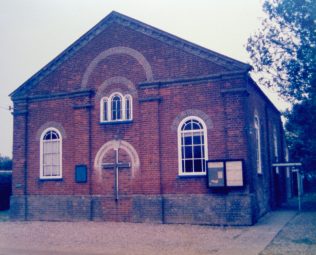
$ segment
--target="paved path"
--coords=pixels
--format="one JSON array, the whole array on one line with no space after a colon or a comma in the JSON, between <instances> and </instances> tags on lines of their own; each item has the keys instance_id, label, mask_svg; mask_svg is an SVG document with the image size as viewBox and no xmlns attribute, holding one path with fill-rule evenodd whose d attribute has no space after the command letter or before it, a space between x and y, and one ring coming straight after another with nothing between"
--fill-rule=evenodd
<instances>
[{"instance_id":1,"label":"paved path","mask_svg":"<svg viewBox=\"0 0 316 255\"><path fill-rule=\"evenodd\" d=\"M259 223L251 227L220 227L185 225L138 224L126 223L92 222L0 222L0 255L16 254L23 255L70 255L74 254L78 255L89 254L93 255L102 254L117 255L150 254L159 255L166 254L171 255L176 254L187 255L210 254L221 255L226 254L239 255L256 255L263 250L286 223L297 214L293 211L278 211L270 213L261 219Z\"/></svg>"},{"instance_id":2,"label":"paved path","mask_svg":"<svg viewBox=\"0 0 316 255\"><path fill-rule=\"evenodd\" d=\"M309 212L303 212L297 215L288 223L285 226L267 247L259 255L269 255L273 254L284 255L316 255L316 211L311 211Z\"/></svg>"}]
</instances>

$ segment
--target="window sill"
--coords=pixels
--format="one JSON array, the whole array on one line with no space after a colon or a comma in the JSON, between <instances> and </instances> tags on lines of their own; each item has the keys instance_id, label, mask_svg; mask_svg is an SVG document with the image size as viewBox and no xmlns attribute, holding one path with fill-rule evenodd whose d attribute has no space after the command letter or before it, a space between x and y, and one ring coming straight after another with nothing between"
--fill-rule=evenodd
<instances>
[{"instance_id":1,"label":"window sill","mask_svg":"<svg viewBox=\"0 0 316 255\"><path fill-rule=\"evenodd\" d=\"M181 179L196 178L204 178L206 177L206 173L202 173L204 174L198 174L184 175L179 175L178 174L177 179Z\"/></svg>"},{"instance_id":2,"label":"window sill","mask_svg":"<svg viewBox=\"0 0 316 255\"><path fill-rule=\"evenodd\" d=\"M63 178L62 177L50 178L42 178L44 177L40 178L39 177L38 182L55 181L63 181Z\"/></svg>"},{"instance_id":3,"label":"window sill","mask_svg":"<svg viewBox=\"0 0 316 255\"><path fill-rule=\"evenodd\" d=\"M98 124L103 125L112 125L125 124L129 124L133 123L133 120L124 120L120 121L113 121L101 122Z\"/></svg>"}]
</instances>

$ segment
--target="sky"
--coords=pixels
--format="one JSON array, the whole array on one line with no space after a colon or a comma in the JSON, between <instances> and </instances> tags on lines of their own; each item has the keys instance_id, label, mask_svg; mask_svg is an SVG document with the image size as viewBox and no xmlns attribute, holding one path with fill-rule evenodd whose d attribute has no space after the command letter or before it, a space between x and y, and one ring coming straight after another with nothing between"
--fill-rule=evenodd
<instances>
[{"instance_id":1,"label":"sky","mask_svg":"<svg viewBox=\"0 0 316 255\"><path fill-rule=\"evenodd\" d=\"M130 0L0 0L0 154L12 157L13 119L10 111L6 110L12 103L8 95L39 70L112 11L114 10L155 27L212 50L247 63L251 63L245 47L248 37L256 31L259 26L263 16L262 7L262 0ZM278 99L276 95L264 90L279 109L284 110L284 103Z\"/></svg>"}]
</instances>

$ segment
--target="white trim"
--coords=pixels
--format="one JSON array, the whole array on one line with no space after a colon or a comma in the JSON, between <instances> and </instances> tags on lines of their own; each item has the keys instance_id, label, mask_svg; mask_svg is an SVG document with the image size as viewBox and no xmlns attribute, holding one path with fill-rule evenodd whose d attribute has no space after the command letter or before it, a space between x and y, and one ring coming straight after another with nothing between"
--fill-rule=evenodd
<instances>
[{"instance_id":1,"label":"white trim","mask_svg":"<svg viewBox=\"0 0 316 255\"><path fill-rule=\"evenodd\" d=\"M61 179L62 177L62 138L61 132L57 129L53 127L49 127L42 132L40 140L40 179ZM59 161L60 167L59 176L44 176L43 173L43 139L46 133L50 131L55 131L59 136L59 157L60 163Z\"/></svg>"},{"instance_id":2,"label":"white trim","mask_svg":"<svg viewBox=\"0 0 316 255\"><path fill-rule=\"evenodd\" d=\"M130 94L126 94L124 97L124 119L126 120L132 120L133 118L133 99L131 95ZM126 115L127 115L126 103L128 97L129 98L130 106L130 117L131 118L127 119Z\"/></svg>"},{"instance_id":3,"label":"white trim","mask_svg":"<svg viewBox=\"0 0 316 255\"><path fill-rule=\"evenodd\" d=\"M198 172L188 173L184 173L182 167L182 150L181 145L182 133L181 129L184 123L188 121L189 120L195 120L199 122L202 126L203 127L204 145L204 158L206 162L208 159L208 144L207 131L207 127L204 121L204 120L199 117L195 116L189 116L185 118L179 123L177 131L178 143L178 175L181 176L205 176L206 174L206 170L205 168L205 172Z\"/></svg>"},{"instance_id":4,"label":"white trim","mask_svg":"<svg viewBox=\"0 0 316 255\"><path fill-rule=\"evenodd\" d=\"M273 141L274 153L274 157L273 162L278 162L279 160L278 145L278 143L277 130L275 126L273 128ZM279 168L277 167L275 168L276 174L279 174Z\"/></svg>"},{"instance_id":5,"label":"white trim","mask_svg":"<svg viewBox=\"0 0 316 255\"><path fill-rule=\"evenodd\" d=\"M125 105L124 102L124 98L123 94L122 94L119 92L115 92L111 94L109 98L110 105L109 109L108 113L109 112L110 117L109 121L123 121L124 119L124 115L123 110ZM113 120L112 117L112 101L115 96L119 96L121 99L121 118L119 119Z\"/></svg>"},{"instance_id":6,"label":"white trim","mask_svg":"<svg viewBox=\"0 0 316 255\"><path fill-rule=\"evenodd\" d=\"M107 122L109 118L108 114L108 110L106 113L107 117L107 120L104 119L104 101L107 101L107 108L109 108L109 98L107 97L102 97L100 101L100 122Z\"/></svg>"},{"instance_id":7,"label":"white trim","mask_svg":"<svg viewBox=\"0 0 316 255\"><path fill-rule=\"evenodd\" d=\"M272 166L275 167L291 167L298 166L302 166L302 163L300 162L286 162L284 163L273 163Z\"/></svg>"},{"instance_id":8,"label":"white trim","mask_svg":"<svg viewBox=\"0 0 316 255\"><path fill-rule=\"evenodd\" d=\"M277 158L279 157L278 144L277 130L275 126L274 125L273 132L273 137L274 157Z\"/></svg>"},{"instance_id":9,"label":"white trim","mask_svg":"<svg viewBox=\"0 0 316 255\"><path fill-rule=\"evenodd\" d=\"M114 92L108 97L102 97L100 101L100 121L101 123L112 122L119 122L133 119L133 97L129 94L123 95L122 93L118 92ZM121 119L115 120L112 119L112 98L116 96L120 96L121 98ZM131 115L129 119L126 118L126 98L128 98L129 96L130 102L130 115ZM107 100L107 120L104 120L103 115L104 117L104 100Z\"/></svg>"},{"instance_id":10,"label":"white trim","mask_svg":"<svg viewBox=\"0 0 316 255\"><path fill-rule=\"evenodd\" d=\"M261 133L260 120L257 114L255 114L254 119L254 126L256 134L255 133L256 141L257 152L256 159L256 164L257 172L258 174L262 174L262 160L261 143Z\"/></svg>"}]
</instances>

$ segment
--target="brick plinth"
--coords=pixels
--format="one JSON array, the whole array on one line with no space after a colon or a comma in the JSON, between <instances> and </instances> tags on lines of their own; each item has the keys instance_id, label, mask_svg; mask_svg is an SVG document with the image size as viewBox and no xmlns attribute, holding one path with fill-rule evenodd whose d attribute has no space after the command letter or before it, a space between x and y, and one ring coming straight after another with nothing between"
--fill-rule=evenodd
<instances>
[{"instance_id":1,"label":"brick plinth","mask_svg":"<svg viewBox=\"0 0 316 255\"><path fill-rule=\"evenodd\" d=\"M101 221L134 222L140 223L144 222L155 223L207 224L208 225L252 225L254 222L252 205L253 201L253 197L249 195L212 195L185 195L145 196L139 195L122 197L119 201L115 201L112 196L37 196L28 196L27 216L26 220L69 221L88 221L86 220ZM25 220L25 201L24 196L14 196L11 200L11 219L16 220Z\"/></svg>"}]
</instances>

